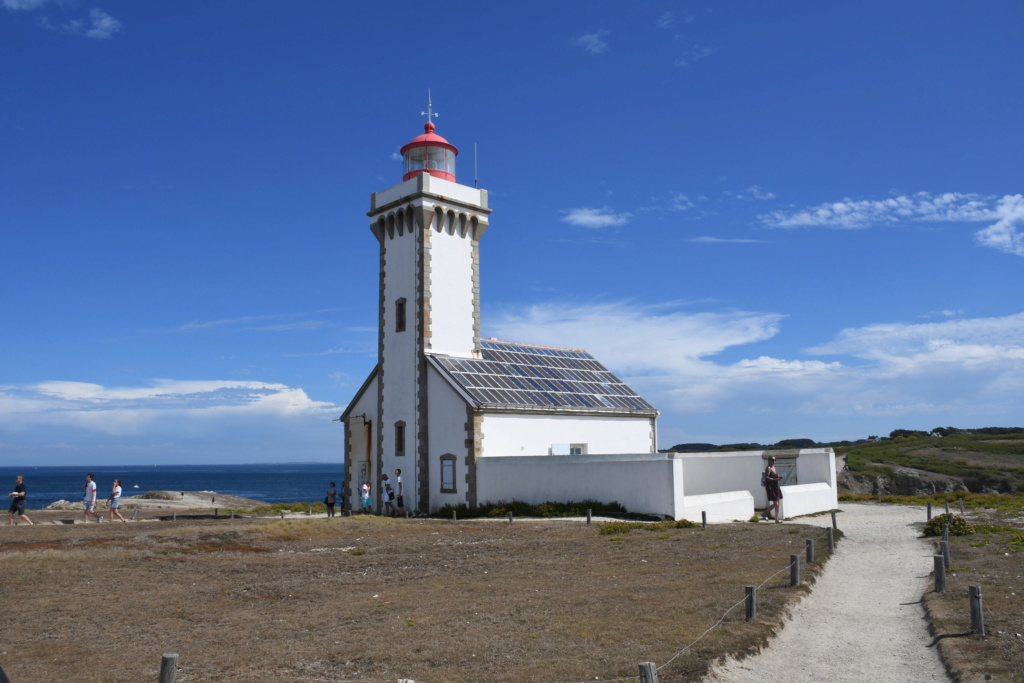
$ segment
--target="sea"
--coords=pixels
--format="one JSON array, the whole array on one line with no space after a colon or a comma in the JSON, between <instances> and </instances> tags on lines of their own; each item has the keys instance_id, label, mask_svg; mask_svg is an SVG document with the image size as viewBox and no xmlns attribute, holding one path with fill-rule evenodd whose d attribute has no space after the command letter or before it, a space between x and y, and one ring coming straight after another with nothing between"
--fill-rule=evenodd
<instances>
[{"instance_id":1,"label":"sea","mask_svg":"<svg viewBox=\"0 0 1024 683\"><path fill-rule=\"evenodd\" d=\"M16 475L25 476L27 509L41 509L59 500L81 502L86 473L92 473L97 484L98 498L103 499L110 493L114 478L122 479L123 496L139 495L152 490L181 491L207 491L222 495L236 496L272 503L316 502L323 500L330 482L335 482L340 489L343 479L342 463L288 463L274 464L112 466L96 466L0 467L0 487L9 486L8 491L14 491Z\"/></svg>"}]
</instances>

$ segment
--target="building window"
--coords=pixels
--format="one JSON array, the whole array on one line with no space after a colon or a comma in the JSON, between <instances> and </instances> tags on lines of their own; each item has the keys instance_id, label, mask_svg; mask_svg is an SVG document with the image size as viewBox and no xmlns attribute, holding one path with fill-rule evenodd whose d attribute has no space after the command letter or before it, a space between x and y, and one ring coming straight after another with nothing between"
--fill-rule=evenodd
<instances>
[{"instance_id":1,"label":"building window","mask_svg":"<svg viewBox=\"0 0 1024 683\"><path fill-rule=\"evenodd\" d=\"M406 329L406 298L400 298L395 303L396 326L395 331L398 332L404 332Z\"/></svg>"},{"instance_id":2,"label":"building window","mask_svg":"<svg viewBox=\"0 0 1024 683\"><path fill-rule=\"evenodd\" d=\"M395 456L403 456L406 454L405 443L405 429L406 423L403 421L399 421L395 423Z\"/></svg>"},{"instance_id":3,"label":"building window","mask_svg":"<svg viewBox=\"0 0 1024 683\"><path fill-rule=\"evenodd\" d=\"M587 453L587 444L577 443L579 444L570 444L569 451L569 455L583 455Z\"/></svg>"},{"instance_id":4,"label":"building window","mask_svg":"<svg viewBox=\"0 0 1024 683\"><path fill-rule=\"evenodd\" d=\"M440 461L441 469L441 493L457 493L455 468L456 466L456 456L449 454L441 455Z\"/></svg>"}]
</instances>

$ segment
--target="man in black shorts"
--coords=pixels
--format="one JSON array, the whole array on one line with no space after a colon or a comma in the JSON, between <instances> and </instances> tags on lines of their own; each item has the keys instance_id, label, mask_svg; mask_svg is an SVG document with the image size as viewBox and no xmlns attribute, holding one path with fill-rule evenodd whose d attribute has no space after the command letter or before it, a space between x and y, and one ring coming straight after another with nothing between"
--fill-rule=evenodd
<instances>
[{"instance_id":1,"label":"man in black shorts","mask_svg":"<svg viewBox=\"0 0 1024 683\"><path fill-rule=\"evenodd\" d=\"M396 469L395 472L397 482L396 500L399 517L405 517L404 502L404 492L403 483L401 475L401 469Z\"/></svg>"},{"instance_id":2,"label":"man in black shorts","mask_svg":"<svg viewBox=\"0 0 1024 683\"><path fill-rule=\"evenodd\" d=\"M11 501L9 512L9 525L15 525L15 515L19 516L29 524L33 524L29 518L25 513L25 502L26 490L23 482L24 480L23 475L16 475L16 486L14 491L8 494Z\"/></svg>"}]
</instances>

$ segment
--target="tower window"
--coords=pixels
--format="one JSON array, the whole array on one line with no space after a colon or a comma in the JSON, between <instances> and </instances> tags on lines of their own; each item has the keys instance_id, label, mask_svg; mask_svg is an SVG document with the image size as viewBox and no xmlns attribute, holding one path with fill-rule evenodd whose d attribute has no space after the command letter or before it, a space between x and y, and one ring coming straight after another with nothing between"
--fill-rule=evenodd
<instances>
[{"instance_id":1,"label":"tower window","mask_svg":"<svg viewBox=\"0 0 1024 683\"><path fill-rule=\"evenodd\" d=\"M405 445L405 431L406 423L403 421L399 421L395 423L395 456L403 456L406 454Z\"/></svg>"},{"instance_id":2,"label":"tower window","mask_svg":"<svg viewBox=\"0 0 1024 683\"><path fill-rule=\"evenodd\" d=\"M455 472L456 462L456 456L449 454L441 455L440 461L441 469L441 493L457 493Z\"/></svg>"},{"instance_id":3,"label":"tower window","mask_svg":"<svg viewBox=\"0 0 1024 683\"><path fill-rule=\"evenodd\" d=\"M406 298L400 298L395 303L395 309L396 323L395 332L404 332L406 329Z\"/></svg>"}]
</instances>

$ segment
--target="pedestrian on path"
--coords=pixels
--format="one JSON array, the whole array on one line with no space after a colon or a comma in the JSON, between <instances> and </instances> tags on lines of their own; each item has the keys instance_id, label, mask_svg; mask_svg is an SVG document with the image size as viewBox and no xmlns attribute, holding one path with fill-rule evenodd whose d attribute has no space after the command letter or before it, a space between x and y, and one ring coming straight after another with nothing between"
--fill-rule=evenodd
<instances>
[{"instance_id":1,"label":"pedestrian on path","mask_svg":"<svg viewBox=\"0 0 1024 683\"><path fill-rule=\"evenodd\" d=\"M86 523L88 523L90 515L96 518L97 523L102 522L102 516L95 511L96 503L97 488L95 483L93 473L86 474L86 481L84 485L83 514Z\"/></svg>"},{"instance_id":2,"label":"pedestrian on path","mask_svg":"<svg viewBox=\"0 0 1024 683\"><path fill-rule=\"evenodd\" d=\"M29 525L33 524L29 518L25 513L25 505L26 489L24 485L24 477L17 474L15 490L8 494L11 501L9 512L9 525L15 525L15 515L26 521Z\"/></svg>"},{"instance_id":3,"label":"pedestrian on path","mask_svg":"<svg viewBox=\"0 0 1024 683\"><path fill-rule=\"evenodd\" d=\"M122 493L122 484L120 479L114 479L109 506L109 521L113 522L115 516L123 522L127 522L125 520L119 511L119 504Z\"/></svg>"}]
</instances>

